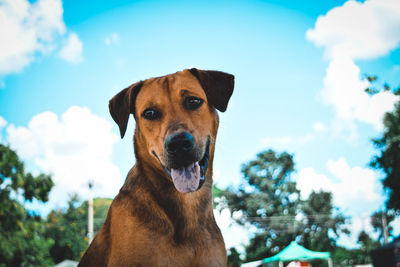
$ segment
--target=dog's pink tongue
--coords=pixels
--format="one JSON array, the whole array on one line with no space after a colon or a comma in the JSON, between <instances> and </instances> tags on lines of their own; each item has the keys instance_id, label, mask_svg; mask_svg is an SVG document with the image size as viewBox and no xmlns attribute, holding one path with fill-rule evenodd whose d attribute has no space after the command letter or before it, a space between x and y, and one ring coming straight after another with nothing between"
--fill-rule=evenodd
<instances>
[{"instance_id":1,"label":"dog's pink tongue","mask_svg":"<svg viewBox=\"0 0 400 267\"><path fill-rule=\"evenodd\" d=\"M199 162L196 162L189 165L190 166L183 167L179 169L175 169L171 168L171 176L175 187L179 192L183 193L196 191L199 185L200 181L200 167L198 163Z\"/></svg>"}]
</instances>

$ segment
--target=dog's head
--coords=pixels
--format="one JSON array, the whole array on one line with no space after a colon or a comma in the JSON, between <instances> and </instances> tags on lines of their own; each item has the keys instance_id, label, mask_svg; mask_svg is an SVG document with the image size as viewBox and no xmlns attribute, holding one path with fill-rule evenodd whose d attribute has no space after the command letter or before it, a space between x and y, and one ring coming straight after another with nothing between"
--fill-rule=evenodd
<instances>
[{"instance_id":1,"label":"dog's head","mask_svg":"<svg viewBox=\"0 0 400 267\"><path fill-rule=\"evenodd\" d=\"M125 133L129 116L133 114L136 120L135 145L137 156L163 171L166 177L172 181L176 189L181 192L192 192L200 189L205 180L209 162L213 155L214 147L218 126L218 117L216 109L222 112L226 110L228 103L233 91L234 83L234 76L223 72L215 71L206 71L195 69L190 69L162 77L150 79L136 83L123 90L110 100L109 107L111 115L119 127L122 139Z\"/></svg>"}]
</instances>

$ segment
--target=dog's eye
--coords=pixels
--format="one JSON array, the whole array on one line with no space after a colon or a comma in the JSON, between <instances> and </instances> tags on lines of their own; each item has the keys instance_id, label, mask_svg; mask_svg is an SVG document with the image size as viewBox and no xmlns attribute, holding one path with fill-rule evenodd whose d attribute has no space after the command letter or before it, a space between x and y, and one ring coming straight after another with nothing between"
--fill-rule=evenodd
<instances>
[{"instance_id":1,"label":"dog's eye","mask_svg":"<svg viewBox=\"0 0 400 267\"><path fill-rule=\"evenodd\" d=\"M196 97L186 97L184 101L184 107L189 110L193 110L197 109L203 104L204 100L201 99Z\"/></svg>"},{"instance_id":2,"label":"dog's eye","mask_svg":"<svg viewBox=\"0 0 400 267\"><path fill-rule=\"evenodd\" d=\"M156 120L160 118L161 117L161 113L159 111L149 108L147 109L142 113L142 117L148 120Z\"/></svg>"}]
</instances>

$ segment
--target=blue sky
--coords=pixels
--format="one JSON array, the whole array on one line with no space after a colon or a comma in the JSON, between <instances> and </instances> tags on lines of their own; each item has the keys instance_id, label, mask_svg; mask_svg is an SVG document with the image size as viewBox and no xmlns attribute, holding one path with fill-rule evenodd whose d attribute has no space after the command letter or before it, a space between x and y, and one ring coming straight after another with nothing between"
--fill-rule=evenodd
<instances>
[{"instance_id":1,"label":"blue sky","mask_svg":"<svg viewBox=\"0 0 400 267\"><path fill-rule=\"evenodd\" d=\"M268 148L293 153L296 165L295 178L304 197L312 190L327 189L334 193L334 201L346 214L354 217L353 228L357 231L368 227L368 216L374 211L383 207L384 199L379 181L381 174L368 168L368 163L374 154L371 138L379 136L381 129L380 118L384 112L390 110L397 98L389 94L380 94L372 98L362 92L368 84L362 77L366 73L378 75L381 82L386 81L395 86L400 85L400 4L394 0L337 1L98 1L94 4L88 1L39 0L33 2L19 1L4 1L0 8L6 19L0 30L6 41L0 47L0 141L15 148L33 172L43 171L52 173L57 184L51 196L51 205L40 209L45 213L50 207L62 206L70 192L75 191L85 196L84 184L89 178L97 183L95 195L114 197L134 162L132 143L134 122L131 118L126 137L119 141L118 129L108 113L108 100L125 87L139 80L171 73L190 67L225 71L235 75L235 90L226 113L220 114L221 122L214 165L216 182L219 187L237 186L241 181L240 166L255 157L256 153ZM240 240L228 240L233 245L244 241ZM218 219L225 222L229 219L221 215ZM344 244L352 244L348 239Z\"/></svg>"}]
</instances>

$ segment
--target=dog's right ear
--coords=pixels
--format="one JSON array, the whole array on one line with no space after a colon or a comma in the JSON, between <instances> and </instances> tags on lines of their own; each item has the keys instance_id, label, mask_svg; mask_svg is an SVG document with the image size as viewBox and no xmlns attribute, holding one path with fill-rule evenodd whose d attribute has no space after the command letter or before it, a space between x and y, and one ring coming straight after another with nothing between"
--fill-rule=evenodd
<instances>
[{"instance_id":1,"label":"dog's right ear","mask_svg":"<svg viewBox=\"0 0 400 267\"><path fill-rule=\"evenodd\" d=\"M138 82L123 90L113 97L109 102L109 110L112 117L119 127L120 131L121 138L123 138L126 131L129 115L132 114L135 116L135 100L139 91L143 84L143 82Z\"/></svg>"}]
</instances>

